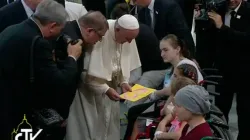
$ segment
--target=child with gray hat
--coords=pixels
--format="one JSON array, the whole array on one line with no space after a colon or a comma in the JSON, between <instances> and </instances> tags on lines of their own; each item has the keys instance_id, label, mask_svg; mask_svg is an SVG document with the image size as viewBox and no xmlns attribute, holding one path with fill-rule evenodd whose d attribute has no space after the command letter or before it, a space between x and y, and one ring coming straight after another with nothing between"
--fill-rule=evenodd
<instances>
[{"instance_id":1,"label":"child with gray hat","mask_svg":"<svg viewBox=\"0 0 250 140\"><path fill-rule=\"evenodd\" d=\"M199 140L207 136L211 136L213 135L210 128L209 124L205 121L204 115L208 113L210 110L209 94L208 93L202 86L194 85L188 85L179 90L174 98L175 110L176 115L179 121L186 121L187 123L182 132L182 134L180 140Z\"/></svg>"}]
</instances>

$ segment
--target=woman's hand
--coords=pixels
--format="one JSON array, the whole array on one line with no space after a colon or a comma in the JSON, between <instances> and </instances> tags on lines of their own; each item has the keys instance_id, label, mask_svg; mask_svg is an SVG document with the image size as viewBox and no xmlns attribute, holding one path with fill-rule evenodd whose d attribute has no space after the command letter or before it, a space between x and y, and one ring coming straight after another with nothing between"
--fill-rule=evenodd
<instances>
[{"instance_id":1,"label":"woman's hand","mask_svg":"<svg viewBox=\"0 0 250 140\"><path fill-rule=\"evenodd\" d=\"M154 93L149 94L148 98L151 102L152 101L156 100L156 92L152 92Z\"/></svg>"}]
</instances>

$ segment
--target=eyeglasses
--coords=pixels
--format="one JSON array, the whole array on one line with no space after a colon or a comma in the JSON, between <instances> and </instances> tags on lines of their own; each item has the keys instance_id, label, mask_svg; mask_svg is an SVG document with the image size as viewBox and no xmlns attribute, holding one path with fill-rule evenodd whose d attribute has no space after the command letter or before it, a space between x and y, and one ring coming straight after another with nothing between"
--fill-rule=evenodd
<instances>
[{"instance_id":1,"label":"eyeglasses","mask_svg":"<svg viewBox=\"0 0 250 140\"><path fill-rule=\"evenodd\" d=\"M101 41L104 35L101 34L95 29L92 30L95 32L99 39Z\"/></svg>"},{"instance_id":2,"label":"eyeglasses","mask_svg":"<svg viewBox=\"0 0 250 140\"><path fill-rule=\"evenodd\" d=\"M102 36L98 31L94 29L94 30L98 36L99 38L103 38L103 34Z\"/></svg>"},{"instance_id":3,"label":"eyeglasses","mask_svg":"<svg viewBox=\"0 0 250 140\"><path fill-rule=\"evenodd\" d=\"M104 35L103 35L100 33L99 33L97 29L91 28L87 30L89 31L87 32L92 32L93 30L98 37L100 41L101 41ZM82 25L80 26L83 28L88 28ZM82 32L81 28L80 29Z\"/></svg>"}]
</instances>

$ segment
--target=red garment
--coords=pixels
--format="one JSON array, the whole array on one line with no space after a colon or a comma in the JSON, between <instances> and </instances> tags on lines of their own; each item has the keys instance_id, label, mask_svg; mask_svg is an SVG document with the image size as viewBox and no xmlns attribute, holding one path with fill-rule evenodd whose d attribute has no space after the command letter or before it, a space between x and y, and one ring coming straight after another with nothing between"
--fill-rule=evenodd
<instances>
[{"instance_id":1,"label":"red garment","mask_svg":"<svg viewBox=\"0 0 250 140\"><path fill-rule=\"evenodd\" d=\"M179 140L200 140L204 137L209 136L213 136L212 132L211 131L210 127L208 123L203 123L197 126L193 129L186 135L186 134L188 130L189 126L188 124L186 125L185 126L183 129L181 137Z\"/></svg>"}]
</instances>

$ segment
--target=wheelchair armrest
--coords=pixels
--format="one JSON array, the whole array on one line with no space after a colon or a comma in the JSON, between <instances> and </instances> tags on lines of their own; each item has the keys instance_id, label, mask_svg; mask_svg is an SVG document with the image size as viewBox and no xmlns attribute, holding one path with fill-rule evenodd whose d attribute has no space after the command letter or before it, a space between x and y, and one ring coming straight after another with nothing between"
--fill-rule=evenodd
<instances>
[{"instance_id":1,"label":"wheelchair armrest","mask_svg":"<svg viewBox=\"0 0 250 140\"><path fill-rule=\"evenodd\" d=\"M220 79L224 77L221 75L209 75L204 78L211 78L209 77L213 78L217 78Z\"/></svg>"},{"instance_id":2,"label":"wheelchair armrest","mask_svg":"<svg viewBox=\"0 0 250 140\"><path fill-rule=\"evenodd\" d=\"M211 109L209 113L212 114L213 114L220 117L223 116L223 113L219 111L212 110Z\"/></svg>"},{"instance_id":3,"label":"wheelchair armrest","mask_svg":"<svg viewBox=\"0 0 250 140\"><path fill-rule=\"evenodd\" d=\"M214 81L208 80L204 80L203 83L203 85L219 85L219 83Z\"/></svg>"},{"instance_id":4,"label":"wheelchair armrest","mask_svg":"<svg viewBox=\"0 0 250 140\"><path fill-rule=\"evenodd\" d=\"M229 130L229 126L228 125L223 123L223 122L215 120L214 118L209 118L211 119L207 120L208 123L222 128L228 130Z\"/></svg>"},{"instance_id":5,"label":"wheelchair armrest","mask_svg":"<svg viewBox=\"0 0 250 140\"><path fill-rule=\"evenodd\" d=\"M215 68L203 68L202 70L203 72L208 71L218 72L219 70Z\"/></svg>"},{"instance_id":6,"label":"wheelchair armrest","mask_svg":"<svg viewBox=\"0 0 250 140\"><path fill-rule=\"evenodd\" d=\"M205 68L200 71L206 75L211 75L211 73L214 74L219 74L219 70L214 68Z\"/></svg>"},{"instance_id":7,"label":"wheelchair armrest","mask_svg":"<svg viewBox=\"0 0 250 140\"><path fill-rule=\"evenodd\" d=\"M219 96L220 94L220 93L213 91L208 91L209 94L215 96Z\"/></svg>"},{"instance_id":8,"label":"wheelchair armrest","mask_svg":"<svg viewBox=\"0 0 250 140\"><path fill-rule=\"evenodd\" d=\"M223 76L219 75L207 75L209 76L204 76L204 80L216 81L217 82L221 81L223 78Z\"/></svg>"},{"instance_id":9,"label":"wheelchair armrest","mask_svg":"<svg viewBox=\"0 0 250 140\"><path fill-rule=\"evenodd\" d=\"M209 137L205 137L200 140L225 140L220 138L215 137L207 136Z\"/></svg>"},{"instance_id":10,"label":"wheelchair armrest","mask_svg":"<svg viewBox=\"0 0 250 140\"><path fill-rule=\"evenodd\" d=\"M206 89L209 87L207 86L214 86L215 88L221 86L218 82L216 82L208 80L204 80L199 84L202 86Z\"/></svg>"}]
</instances>

